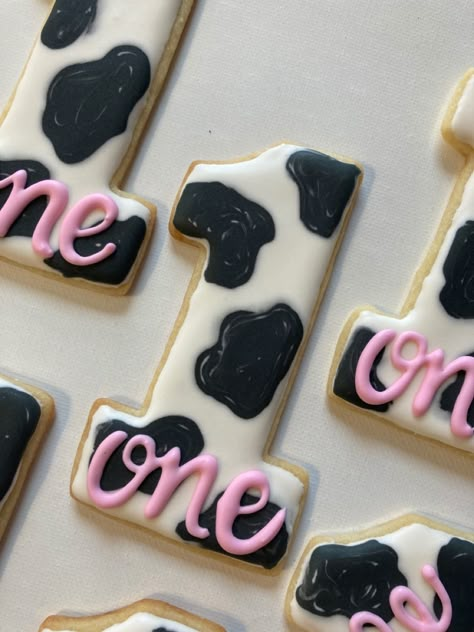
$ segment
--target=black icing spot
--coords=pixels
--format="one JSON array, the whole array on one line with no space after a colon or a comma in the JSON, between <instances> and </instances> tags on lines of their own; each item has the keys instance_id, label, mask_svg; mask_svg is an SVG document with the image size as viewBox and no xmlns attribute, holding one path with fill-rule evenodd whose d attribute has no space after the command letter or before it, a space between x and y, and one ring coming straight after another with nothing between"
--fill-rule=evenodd
<instances>
[{"instance_id":1,"label":"black icing spot","mask_svg":"<svg viewBox=\"0 0 474 632\"><path fill-rule=\"evenodd\" d=\"M328 617L341 614L349 619L358 612L367 611L379 616L387 623L394 617L388 599L393 588L407 585L407 580L398 568L398 556L394 549L373 539L361 544L349 546L332 544L319 546L314 549L305 571L302 583L296 590L296 599L300 607L317 616Z\"/></svg>"},{"instance_id":2,"label":"black icing spot","mask_svg":"<svg viewBox=\"0 0 474 632\"><path fill-rule=\"evenodd\" d=\"M210 248L208 265L204 276L208 282L229 288L234 288L245 284L252 276L259 251L263 245L273 240L275 236L275 227L271 216L263 207L244 197L234 190L219 182L189 183L185 188L177 206L173 222L175 227L184 235L207 240Z\"/></svg>"},{"instance_id":3,"label":"black icing spot","mask_svg":"<svg viewBox=\"0 0 474 632\"><path fill-rule=\"evenodd\" d=\"M452 538L449 543L441 548L438 555L437 565L439 578L447 591L452 603L452 620L447 632L472 632L474 628L474 543L457 538ZM434 611L439 619L443 608L439 599L436 595L434 602Z\"/></svg>"},{"instance_id":4,"label":"black icing spot","mask_svg":"<svg viewBox=\"0 0 474 632\"><path fill-rule=\"evenodd\" d=\"M440 403L440 408L445 411L452 413L455 404L465 380L465 372L463 371L458 372L454 381L446 387L441 396ZM474 401L469 408L467 416L467 421L470 426L474 428ZM464 354L474 358L474 353Z\"/></svg>"},{"instance_id":5,"label":"black icing spot","mask_svg":"<svg viewBox=\"0 0 474 632\"><path fill-rule=\"evenodd\" d=\"M268 311L259 313L240 311L232 313L225 318L221 325L217 343L199 355L195 368L196 381L203 392L229 407L235 414L244 419L254 418L269 405L279 384L288 372L302 339L303 327L298 314L287 305L278 303Z\"/></svg>"},{"instance_id":6,"label":"black icing spot","mask_svg":"<svg viewBox=\"0 0 474 632\"><path fill-rule=\"evenodd\" d=\"M156 444L156 457L164 456L171 448L178 447L181 453L180 466L199 455L204 446L204 439L196 423L188 418L180 416L167 416L153 421L144 427L136 427L119 420L113 420L100 424L96 430L93 454L103 441L115 431L125 431L128 437L120 447L112 454L105 467L101 481L101 488L105 491L113 491L123 488L134 476L123 463L122 456L125 445L130 438L137 435L146 435L152 438ZM153 472L147 477L139 488L141 492L152 495L161 477L161 469ZM144 462L146 454L144 448L136 448L131 455L135 463L140 464Z\"/></svg>"},{"instance_id":7,"label":"black icing spot","mask_svg":"<svg viewBox=\"0 0 474 632\"><path fill-rule=\"evenodd\" d=\"M338 367L334 381L333 390L334 394L343 399L359 407L385 413L389 408L390 403L375 405L364 402L357 393L355 385L355 375L358 362L363 351L371 339L375 336L375 332L365 326L357 329L351 338L344 352ZM387 390L385 386L377 376L377 367L382 359L384 352L383 348L376 358L374 363L370 372L370 382L373 388L378 391L382 391Z\"/></svg>"},{"instance_id":8,"label":"black icing spot","mask_svg":"<svg viewBox=\"0 0 474 632\"><path fill-rule=\"evenodd\" d=\"M44 45L51 49L62 49L72 44L85 32L89 30L96 17L97 7L97 0L56 0L55 4L41 34L41 40Z\"/></svg>"},{"instance_id":9,"label":"black icing spot","mask_svg":"<svg viewBox=\"0 0 474 632\"><path fill-rule=\"evenodd\" d=\"M152 632L174 632L174 631L168 628L167 628L160 626L159 628L155 628Z\"/></svg>"},{"instance_id":10,"label":"black icing spot","mask_svg":"<svg viewBox=\"0 0 474 632\"><path fill-rule=\"evenodd\" d=\"M10 387L2 387L0 391L0 501L5 497L13 482L22 458L27 446L37 427L41 414L41 409L36 399L29 394Z\"/></svg>"},{"instance_id":11,"label":"black icing spot","mask_svg":"<svg viewBox=\"0 0 474 632\"><path fill-rule=\"evenodd\" d=\"M17 236L32 237L37 224L46 208L48 200L46 196L41 196L26 206L24 211L12 225L6 236ZM26 186L30 186L44 180L50 179L50 172L44 165L39 162L30 160L12 160L8 161L0 161L0 180L4 179L20 170L25 170L27 173L27 181ZM13 187L9 186L0 190L0 212L10 196Z\"/></svg>"},{"instance_id":12,"label":"black icing spot","mask_svg":"<svg viewBox=\"0 0 474 632\"><path fill-rule=\"evenodd\" d=\"M204 548L231 556L255 565L268 569L275 567L285 554L288 546L288 534L285 523L273 540L264 547L253 553L241 556L233 555L222 549L216 539L215 530L217 503L224 494L220 493L209 508L200 515L199 522L200 526L207 528L210 534L207 539L200 539L193 536L188 532L184 521L178 524L176 532L183 540L196 542ZM241 539L249 539L259 532L282 509L277 505L269 501L264 508L253 514L241 515L236 518L232 530L235 537ZM259 499L247 493L241 499L241 506L255 504Z\"/></svg>"},{"instance_id":13,"label":"black icing spot","mask_svg":"<svg viewBox=\"0 0 474 632\"><path fill-rule=\"evenodd\" d=\"M146 224L142 218L135 216L123 221L116 221L106 230L95 236L81 237L75 240L74 245L75 250L82 256L87 256L97 253L109 242L116 244L116 250L112 255L100 262L95 264L84 266L73 265L66 261L58 250L51 258L44 260L45 264L58 271L68 278L76 277L103 284L117 285L125 281L137 257L146 234Z\"/></svg>"},{"instance_id":14,"label":"black icing spot","mask_svg":"<svg viewBox=\"0 0 474 632\"><path fill-rule=\"evenodd\" d=\"M445 284L440 293L440 301L446 312L452 317L467 319L474 318L474 221L468 221L458 229L443 267L443 272L445 279Z\"/></svg>"},{"instance_id":15,"label":"black icing spot","mask_svg":"<svg viewBox=\"0 0 474 632\"><path fill-rule=\"evenodd\" d=\"M72 65L60 71L56 76L49 87L43 119L43 130L53 145L57 155L64 163L71 164L80 162L88 158L110 139L126 131L129 117L137 102L143 97L150 83L151 72L148 58L142 50L134 46L124 45L115 48L100 60Z\"/></svg>"},{"instance_id":16,"label":"black icing spot","mask_svg":"<svg viewBox=\"0 0 474 632\"><path fill-rule=\"evenodd\" d=\"M342 162L324 154L310 150L300 150L291 155L287 162L287 170L299 188L300 198L300 217L307 229L323 237L328 238L334 233L352 196L361 172L356 165Z\"/></svg>"}]
</instances>

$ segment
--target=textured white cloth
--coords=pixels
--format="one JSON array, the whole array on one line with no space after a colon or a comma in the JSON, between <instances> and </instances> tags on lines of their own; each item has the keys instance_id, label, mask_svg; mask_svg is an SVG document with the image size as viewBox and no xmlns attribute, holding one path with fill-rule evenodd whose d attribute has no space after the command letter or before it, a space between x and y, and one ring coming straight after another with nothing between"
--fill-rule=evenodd
<instances>
[{"instance_id":1,"label":"textured white cloth","mask_svg":"<svg viewBox=\"0 0 474 632\"><path fill-rule=\"evenodd\" d=\"M85 614L105 611L148 596L163 598L224 624L230 632L285 630L283 604L289 578L311 533L351 529L415 510L471 528L474 524L472 458L363 415L327 407L326 384L334 347L346 317L358 305L370 304L396 314L409 291L411 279L434 234L461 165L459 157L442 143L439 128L444 108L457 81L474 61L472 34L474 4L469 0L317 0L197 0L197 7L171 77L136 160L126 188L158 203L158 225L139 279L130 297L110 299L85 289L81 291L0 263L0 371L45 387L57 400L57 420L35 465L0 553L0 630L36 630L46 615L62 611ZM273 454L308 468L311 481L306 507L284 571L274 578L203 557L78 506L68 494L71 467L91 405L97 397L111 397L137 406L142 402L172 327L195 262L195 250L173 243L167 232L168 216L181 181L193 159L230 159L267 147L282 139L353 157L365 165L365 179L312 336L273 446ZM6 104L48 5L40 0L2 0L0 9L1 103Z\"/></svg>"}]
</instances>

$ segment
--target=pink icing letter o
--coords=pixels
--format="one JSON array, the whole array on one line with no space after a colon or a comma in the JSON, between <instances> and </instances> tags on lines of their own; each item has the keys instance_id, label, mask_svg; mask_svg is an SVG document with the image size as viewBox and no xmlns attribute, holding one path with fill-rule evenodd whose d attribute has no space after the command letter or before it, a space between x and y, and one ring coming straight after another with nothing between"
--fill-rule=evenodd
<instances>
[{"instance_id":1,"label":"pink icing letter o","mask_svg":"<svg viewBox=\"0 0 474 632\"><path fill-rule=\"evenodd\" d=\"M268 502L270 489L268 479L262 471L252 470L239 475L230 484L217 504L216 523L216 538L221 547L227 552L239 556L252 553L264 547L275 538L285 521L286 509L281 509L257 534L245 540L237 538L233 535L233 525L236 518L240 515L254 514L264 508ZM257 502L251 505L241 506L241 501L244 494L253 488L260 492L260 497Z\"/></svg>"},{"instance_id":2,"label":"pink icing letter o","mask_svg":"<svg viewBox=\"0 0 474 632\"><path fill-rule=\"evenodd\" d=\"M108 243L94 255L82 256L77 253L74 247L74 242L77 238L97 235L107 230L118 217L118 207L114 200L108 196L100 194L91 194L79 201L66 215L61 225L59 239L59 249L65 260L74 265L85 266L101 262L113 254L116 249L116 244ZM88 228L80 228L88 217L93 211L101 210L105 211L105 216L99 224Z\"/></svg>"}]
</instances>

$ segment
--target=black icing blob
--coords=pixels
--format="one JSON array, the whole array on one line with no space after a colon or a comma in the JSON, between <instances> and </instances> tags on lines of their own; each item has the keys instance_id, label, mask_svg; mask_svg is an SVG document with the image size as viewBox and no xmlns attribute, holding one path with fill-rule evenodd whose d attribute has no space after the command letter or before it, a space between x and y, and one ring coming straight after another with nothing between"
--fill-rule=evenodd
<instances>
[{"instance_id":1,"label":"black icing blob","mask_svg":"<svg viewBox=\"0 0 474 632\"><path fill-rule=\"evenodd\" d=\"M244 419L251 419L263 411L270 403L279 384L288 372L303 337L303 326L297 313L285 304L278 304L267 311L258 313L243 311L233 312L222 321L217 343L199 355L195 368L195 378L202 391L230 408L235 414Z\"/></svg>"},{"instance_id":2,"label":"black icing blob","mask_svg":"<svg viewBox=\"0 0 474 632\"><path fill-rule=\"evenodd\" d=\"M134 476L123 463L122 457L125 444L135 435L146 435L152 438L156 444L156 456L160 457L165 455L171 448L178 447L181 453L180 466L199 455L204 446L204 439L196 423L188 418L180 416L167 416L153 421L144 427L136 427L119 420L112 420L101 424L97 427L92 456L103 441L115 431L125 431L128 437L124 442L110 457L105 467L101 481L101 488L105 491L113 491L123 488ZM161 469L157 469L147 477L139 488L141 492L152 495L161 477ZM146 454L144 448L136 448L131 455L135 463L140 464L144 462Z\"/></svg>"},{"instance_id":3,"label":"black icing blob","mask_svg":"<svg viewBox=\"0 0 474 632\"><path fill-rule=\"evenodd\" d=\"M264 208L230 188L219 182L200 182L187 184L178 203L173 221L175 228L185 235L196 238L206 239L209 244L209 259L205 274L206 281L231 289L245 284L252 276L259 251L263 245L273 240L275 236L275 227L271 216Z\"/></svg>"},{"instance_id":4,"label":"black icing blob","mask_svg":"<svg viewBox=\"0 0 474 632\"><path fill-rule=\"evenodd\" d=\"M44 260L45 264L58 271L68 278L76 277L99 283L111 285L118 285L125 281L137 257L146 234L146 223L141 217L133 216L123 221L117 220L106 230L95 236L81 237L74 241L74 249L82 256L87 256L97 253L108 243L114 243L117 247L115 253L98 263L85 266L79 266L71 264L65 260L58 250L51 258Z\"/></svg>"},{"instance_id":5,"label":"black icing blob","mask_svg":"<svg viewBox=\"0 0 474 632\"><path fill-rule=\"evenodd\" d=\"M357 393L355 385L355 375L358 362L363 351L367 345L376 333L367 327L360 327L353 334L343 354L338 366L334 381L333 390L334 394L343 399L359 407L385 413L389 408L390 403L376 405L367 403L362 400ZM383 358L384 350L384 348L377 356L370 372L370 382L373 388L378 391L384 391L386 388L377 375L377 367Z\"/></svg>"},{"instance_id":6,"label":"black icing blob","mask_svg":"<svg viewBox=\"0 0 474 632\"><path fill-rule=\"evenodd\" d=\"M285 523L273 540L265 546L253 553L240 556L230 554L221 548L216 538L215 531L217 504L223 494L221 493L216 498L210 507L200 515L199 522L200 526L207 528L210 534L207 539L200 539L193 536L188 532L184 521L178 524L176 532L183 540L196 542L200 544L203 548L225 554L267 569L274 568L286 553L288 542L288 534ZM281 508L274 503L268 502L264 508L254 514L242 515L238 516L233 525L233 535L237 538L245 540L251 538L265 527ZM241 506L254 505L259 499L247 492L241 499Z\"/></svg>"},{"instance_id":7,"label":"black icing blob","mask_svg":"<svg viewBox=\"0 0 474 632\"><path fill-rule=\"evenodd\" d=\"M29 394L11 387L1 387L0 392L0 501L4 498L11 487L26 448L37 427L41 414L41 408L36 399Z\"/></svg>"},{"instance_id":8,"label":"black icing blob","mask_svg":"<svg viewBox=\"0 0 474 632\"><path fill-rule=\"evenodd\" d=\"M62 49L74 43L84 32L88 31L96 18L97 6L98 0L56 0L55 4L48 19L43 28L41 35L41 40L44 45L51 49Z\"/></svg>"},{"instance_id":9,"label":"black icing blob","mask_svg":"<svg viewBox=\"0 0 474 632\"><path fill-rule=\"evenodd\" d=\"M61 70L52 81L47 94L45 110L43 116L43 130L53 145L59 159L68 164L73 164L83 161L92 155L110 139L121 134L126 130L129 117L136 104L143 96L149 87L151 75L149 59L143 51L135 46L123 45L111 50L106 56L99 60L72 65Z\"/></svg>"},{"instance_id":10,"label":"black icing blob","mask_svg":"<svg viewBox=\"0 0 474 632\"><path fill-rule=\"evenodd\" d=\"M367 611L379 616L387 623L394 617L388 600L392 589L398 586L407 586L407 580L398 568L398 556L394 549L375 540L370 540L361 544L348 546L332 544L319 546L315 548L307 565L301 585L296 589L296 599L300 607L317 616L328 617L341 614L349 619L358 612Z\"/></svg>"},{"instance_id":11,"label":"black icing blob","mask_svg":"<svg viewBox=\"0 0 474 632\"><path fill-rule=\"evenodd\" d=\"M445 279L445 284L441 291L439 296L442 306L449 315L455 318L469 319L474 318L474 221L470 220L457 230L456 234L443 267L443 272Z\"/></svg>"},{"instance_id":12,"label":"black icing blob","mask_svg":"<svg viewBox=\"0 0 474 632\"><path fill-rule=\"evenodd\" d=\"M361 172L356 165L342 162L334 158L312 150L299 150L290 156L287 162L287 170L298 187L300 195L300 217L307 229L323 237L328 238L332 236L337 227L352 196Z\"/></svg>"},{"instance_id":13,"label":"black icing blob","mask_svg":"<svg viewBox=\"0 0 474 632\"><path fill-rule=\"evenodd\" d=\"M474 543L457 538L452 538L449 543L443 546L439 551L437 563L438 575L451 600L452 606L452 620L447 632L472 632L474 628ZM434 611L439 619L443 608L437 595L434 600Z\"/></svg>"},{"instance_id":14,"label":"black icing blob","mask_svg":"<svg viewBox=\"0 0 474 632\"><path fill-rule=\"evenodd\" d=\"M174 631L169 629L162 626L158 627L160 628L156 628L151 632L174 632Z\"/></svg>"},{"instance_id":15,"label":"black icing blob","mask_svg":"<svg viewBox=\"0 0 474 632\"><path fill-rule=\"evenodd\" d=\"M465 372L463 371L458 372L454 381L446 387L441 396L440 401L440 408L445 411L452 413L455 404L465 380ZM470 426L474 428L474 401L469 408L467 416L467 421ZM474 358L474 353L463 354Z\"/></svg>"},{"instance_id":16,"label":"black icing blob","mask_svg":"<svg viewBox=\"0 0 474 632\"><path fill-rule=\"evenodd\" d=\"M12 225L6 236L17 236L32 237L37 224L46 208L48 200L46 196L41 196L26 206L24 211ZM4 179L20 170L25 170L27 173L27 181L26 186L30 186L44 180L50 179L50 172L42 163L31 160L19 160L0 161L0 180ZM10 196L13 187L9 186L4 189L0 190L0 212Z\"/></svg>"}]
</instances>

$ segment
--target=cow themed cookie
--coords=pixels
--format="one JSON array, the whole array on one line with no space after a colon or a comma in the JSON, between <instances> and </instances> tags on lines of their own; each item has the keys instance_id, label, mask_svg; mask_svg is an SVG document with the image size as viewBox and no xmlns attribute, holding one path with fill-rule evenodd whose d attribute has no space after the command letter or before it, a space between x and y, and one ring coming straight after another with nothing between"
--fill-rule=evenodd
<instances>
[{"instance_id":1,"label":"cow themed cookie","mask_svg":"<svg viewBox=\"0 0 474 632\"><path fill-rule=\"evenodd\" d=\"M115 293L125 293L131 285L150 237L156 210L150 203L120 190L132 161L147 120L162 86L194 0L134 0L56 0L3 116L0 132L0 258L42 273Z\"/></svg>"},{"instance_id":2,"label":"cow themed cookie","mask_svg":"<svg viewBox=\"0 0 474 632\"><path fill-rule=\"evenodd\" d=\"M411 515L396 520L369 531L334 537L319 537L309 542L291 582L287 598L286 611L288 618L301 629L310 632L361 632L371 626L381 632L471 632L474 626L474 611L471 604L474 591L474 536L435 523L427 518Z\"/></svg>"},{"instance_id":3,"label":"cow themed cookie","mask_svg":"<svg viewBox=\"0 0 474 632\"><path fill-rule=\"evenodd\" d=\"M443 125L444 136L467 160L457 182L427 260L417 275L401 318L390 317L367 309L356 312L350 319L339 341L329 383L330 394L351 405L371 412L404 428L470 452L474 452L474 347L471 342L474 316L474 259L472 254L474 245L474 69L464 77L457 90Z\"/></svg>"},{"instance_id":4,"label":"cow themed cookie","mask_svg":"<svg viewBox=\"0 0 474 632\"><path fill-rule=\"evenodd\" d=\"M172 336L142 409L134 410L107 400L99 400L92 408L73 469L71 492L78 500L115 517L152 530L168 538L184 542L267 569L275 568L285 555L304 498L306 475L301 469L269 455L271 441L302 356L362 175L360 167L352 162L285 143L238 162L219 164L194 163L188 172L174 208L170 226L172 236L200 247L202 255L189 287Z\"/></svg>"},{"instance_id":5,"label":"cow themed cookie","mask_svg":"<svg viewBox=\"0 0 474 632\"><path fill-rule=\"evenodd\" d=\"M0 540L5 530L9 520L17 503L29 469L43 438L53 419L54 413L54 403L51 397L43 391L7 377L0 376Z\"/></svg>"},{"instance_id":6,"label":"cow themed cookie","mask_svg":"<svg viewBox=\"0 0 474 632\"><path fill-rule=\"evenodd\" d=\"M119 610L96 616L80 617L50 616L42 625L39 632L225 632L224 628L208 620L182 610L164 602L146 599Z\"/></svg>"}]
</instances>

